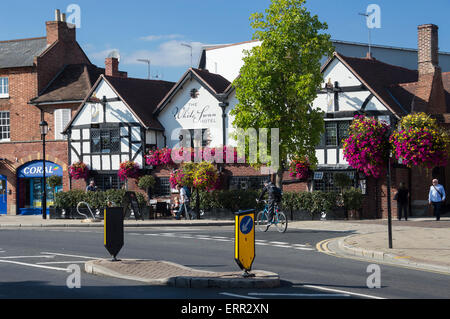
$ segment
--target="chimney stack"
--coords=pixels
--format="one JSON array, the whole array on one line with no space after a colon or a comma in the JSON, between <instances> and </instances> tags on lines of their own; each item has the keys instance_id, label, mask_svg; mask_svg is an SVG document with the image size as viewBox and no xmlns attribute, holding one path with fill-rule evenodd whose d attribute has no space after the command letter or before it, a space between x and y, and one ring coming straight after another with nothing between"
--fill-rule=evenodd
<instances>
[{"instance_id":1,"label":"chimney stack","mask_svg":"<svg viewBox=\"0 0 450 319\"><path fill-rule=\"evenodd\" d=\"M105 75L114 77L118 77L120 76L119 67L119 62L118 58L114 57L107 57L105 60Z\"/></svg>"},{"instance_id":2,"label":"chimney stack","mask_svg":"<svg viewBox=\"0 0 450 319\"><path fill-rule=\"evenodd\" d=\"M439 51L438 42L438 26L431 24L426 24L418 26L418 65L419 79L424 75L433 74L439 66L438 49Z\"/></svg>"},{"instance_id":3,"label":"chimney stack","mask_svg":"<svg viewBox=\"0 0 450 319\"><path fill-rule=\"evenodd\" d=\"M58 8L55 12L55 21L50 21L46 22L47 38L47 44L50 45L57 41L72 42L76 42L76 29L74 25L70 25L66 23L65 13L61 13Z\"/></svg>"}]
</instances>

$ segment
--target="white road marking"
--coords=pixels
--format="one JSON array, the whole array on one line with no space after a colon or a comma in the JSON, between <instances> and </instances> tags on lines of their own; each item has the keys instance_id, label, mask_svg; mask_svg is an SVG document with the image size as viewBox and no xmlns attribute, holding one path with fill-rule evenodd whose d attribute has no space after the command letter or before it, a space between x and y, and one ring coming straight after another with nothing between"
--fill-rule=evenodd
<instances>
[{"instance_id":1,"label":"white road marking","mask_svg":"<svg viewBox=\"0 0 450 319\"><path fill-rule=\"evenodd\" d=\"M8 263L25 266L39 268L47 269L51 270L55 270L67 272L67 268L61 268L48 266L32 264L20 262L9 260L4 260L0 259L0 263Z\"/></svg>"},{"instance_id":2,"label":"white road marking","mask_svg":"<svg viewBox=\"0 0 450 319\"><path fill-rule=\"evenodd\" d=\"M102 258L86 256L75 255L67 254L56 253L48 252L41 252L41 254L47 254L59 256L73 257L80 258L89 259L93 259L100 260L104 258Z\"/></svg>"},{"instance_id":3,"label":"white road marking","mask_svg":"<svg viewBox=\"0 0 450 319\"><path fill-rule=\"evenodd\" d=\"M35 263L39 265L54 264L73 264L84 263L87 261L61 261L59 262L45 262Z\"/></svg>"},{"instance_id":4,"label":"white road marking","mask_svg":"<svg viewBox=\"0 0 450 319\"><path fill-rule=\"evenodd\" d=\"M285 242L270 241L269 243L277 245L289 245L289 243Z\"/></svg>"},{"instance_id":5,"label":"white road marking","mask_svg":"<svg viewBox=\"0 0 450 319\"><path fill-rule=\"evenodd\" d=\"M0 257L2 259L18 259L35 258L53 258L56 256L45 256L39 255L37 256L10 256Z\"/></svg>"},{"instance_id":6,"label":"white road marking","mask_svg":"<svg viewBox=\"0 0 450 319\"><path fill-rule=\"evenodd\" d=\"M288 245L274 244L270 245L274 247L287 248L293 248L292 246Z\"/></svg>"},{"instance_id":7,"label":"white road marking","mask_svg":"<svg viewBox=\"0 0 450 319\"><path fill-rule=\"evenodd\" d=\"M228 296L240 298L247 299L261 299L259 298L253 297L242 295L235 294L223 292L221 293L219 293L219 294Z\"/></svg>"},{"instance_id":8,"label":"white road marking","mask_svg":"<svg viewBox=\"0 0 450 319\"><path fill-rule=\"evenodd\" d=\"M300 250L315 251L315 250L314 248L300 247L291 247L294 249Z\"/></svg>"},{"instance_id":9,"label":"white road marking","mask_svg":"<svg viewBox=\"0 0 450 319\"><path fill-rule=\"evenodd\" d=\"M259 242L254 243L257 245L269 246L271 244Z\"/></svg>"},{"instance_id":10,"label":"white road marking","mask_svg":"<svg viewBox=\"0 0 450 319\"><path fill-rule=\"evenodd\" d=\"M312 247L310 245L298 244L294 244L291 246L300 247Z\"/></svg>"},{"instance_id":11,"label":"white road marking","mask_svg":"<svg viewBox=\"0 0 450 319\"><path fill-rule=\"evenodd\" d=\"M267 296L271 297L273 296L300 297L350 297L350 295L348 294L312 294L292 293L248 293L248 295L255 296Z\"/></svg>"},{"instance_id":12,"label":"white road marking","mask_svg":"<svg viewBox=\"0 0 450 319\"><path fill-rule=\"evenodd\" d=\"M318 286L310 285L302 285L302 287L310 288L315 289L326 291L341 293L367 298L376 299L386 299L384 298L375 296L364 294L350 292L336 289L326 288Z\"/></svg>"}]
</instances>

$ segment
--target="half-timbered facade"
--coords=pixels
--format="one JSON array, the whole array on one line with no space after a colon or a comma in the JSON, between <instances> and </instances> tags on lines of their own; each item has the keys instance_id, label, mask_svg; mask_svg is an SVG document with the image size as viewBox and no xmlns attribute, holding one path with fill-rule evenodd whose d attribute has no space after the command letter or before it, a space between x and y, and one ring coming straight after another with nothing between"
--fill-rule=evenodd
<instances>
[{"instance_id":1,"label":"half-timbered facade","mask_svg":"<svg viewBox=\"0 0 450 319\"><path fill-rule=\"evenodd\" d=\"M151 115L157 104L175 83L165 81L145 80L115 76L101 75L74 117L65 130L69 141L69 164L81 161L88 165L92 176L100 189L120 188L121 184L117 176L120 163L127 161L134 161L142 168L146 167L144 154L152 147L163 147L165 143L164 138L164 127Z\"/></svg>"}]
</instances>

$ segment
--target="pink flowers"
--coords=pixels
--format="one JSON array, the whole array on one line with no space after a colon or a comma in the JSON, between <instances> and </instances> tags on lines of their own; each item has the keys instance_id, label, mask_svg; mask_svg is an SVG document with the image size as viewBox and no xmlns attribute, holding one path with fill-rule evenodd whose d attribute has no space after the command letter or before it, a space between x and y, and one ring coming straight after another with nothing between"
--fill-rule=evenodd
<instances>
[{"instance_id":1,"label":"pink flowers","mask_svg":"<svg viewBox=\"0 0 450 319\"><path fill-rule=\"evenodd\" d=\"M89 174L89 170L86 164L82 162L77 162L69 166L69 175L72 179L76 180L81 179L87 179L87 178Z\"/></svg>"},{"instance_id":2,"label":"pink flowers","mask_svg":"<svg viewBox=\"0 0 450 319\"><path fill-rule=\"evenodd\" d=\"M306 159L299 159L295 160L292 160L289 167L289 176L294 177L301 180L305 180L308 178L310 170L310 164L308 160Z\"/></svg>"},{"instance_id":3,"label":"pink flowers","mask_svg":"<svg viewBox=\"0 0 450 319\"><path fill-rule=\"evenodd\" d=\"M448 146L448 136L438 126L435 120L423 113L418 113L406 116L402 120L399 129L390 137L390 141L394 147L395 155L396 159L401 159L403 164L409 167L418 166L425 166L429 168L440 166L446 166L448 157L447 144Z\"/></svg>"},{"instance_id":4,"label":"pink flowers","mask_svg":"<svg viewBox=\"0 0 450 319\"><path fill-rule=\"evenodd\" d=\"M389 125L383 122L379 122L378 120L361 116L355 116L349 130L349 137L344 140L344 157L351 167L363 172L367 176L372 176L375 178L379 178L383 173L385 169L385 165L390 146L389 144L388 137Z\"/></svg>"},{"instance_id":5,"label":"pink flowers","mask_svg":"<svg viewBox=\"0 0 450 319\"><path fill-rule=\"evenodd\" d=\"M149 154L145 156L147 165L151 165L155 166L162 165L173 165L174 163L172 160L171 153L171 149L167 148L162 148L164 149L157 149L149 152Z\"/></svg>"},{"instance_id":6,"label":"pink flowers","mask_svg":"<svg viewBox=\"0 0 450 319\"><path fill-rule=\"evenodd\" d=\"M132 161L127 161L120 164L120 167L118 172L118 176L121 181L127 180L129 178L137 178L139 175L139 165L136 163Z\"/></svg>"}]
</instances>

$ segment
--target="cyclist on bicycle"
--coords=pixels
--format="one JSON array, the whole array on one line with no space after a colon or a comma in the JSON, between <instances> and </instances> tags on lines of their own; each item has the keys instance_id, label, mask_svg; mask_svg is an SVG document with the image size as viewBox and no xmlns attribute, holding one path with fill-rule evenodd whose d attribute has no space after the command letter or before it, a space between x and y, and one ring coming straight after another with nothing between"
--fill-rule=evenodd
<instances>
[{"instance_id":1,"label":"cyclist on bicycle","mask_svg":"<svg viewBox=\"0 0 450 319\"><path fill-rule=\"evenodd\" d=\"M266 231L271 225L272 224L275 211L275 203L281 201L281 193L280 189L273 184L270 180L265 180L264 183L264 187L261 193L261 194L257 200L257 202L261 201L267 191L268 195L268 222Z\"/></svg>"}]
</instances>

